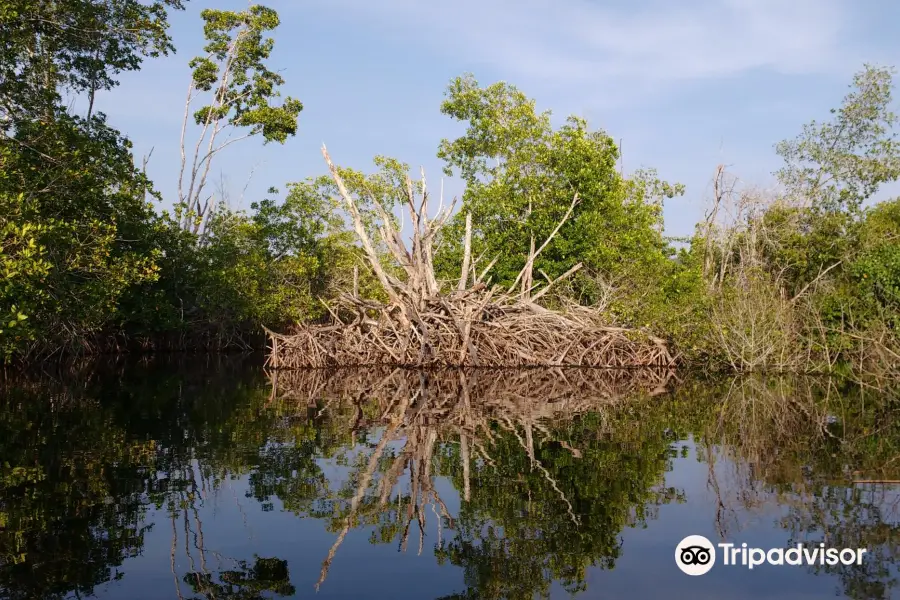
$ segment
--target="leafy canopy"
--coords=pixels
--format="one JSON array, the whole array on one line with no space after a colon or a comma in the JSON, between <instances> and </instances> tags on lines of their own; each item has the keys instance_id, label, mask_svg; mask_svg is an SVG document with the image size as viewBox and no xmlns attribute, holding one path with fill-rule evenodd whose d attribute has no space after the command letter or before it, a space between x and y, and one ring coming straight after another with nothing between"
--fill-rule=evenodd
<instances>
[{"instance_id":1,"label":"leafy canopy","mask_svg":"<svg viewBox=\"0 0 900 600\"><path fill-rule=\"evenodd\" d=\"M118 83L115 77L122 72L138 70L144 58L164 55L174 49L168 31L168 9L183 9L184 0L157 0L150 2L134 0L0 0L0 129L11 124L58 104L62 87L77 94L113 89Z\"/></svg>"},{"instance_id":2,"label":"leafy canopy","mask_svg":"<svg viewBox=\"0 0 900 600\"><path fill-rule=\"evenodd\" d=\"M3 354L26 351L29 343L36 339L49 348L71 347L115 321L122 294L134 284L154 279L160 250L148 242L158 223L146 196L152 192L148 179L135 168L130 141L106 124L105 115L92 113L95 93L115 87L118 73L140 69L141 61L173 50L168 32L168 9L182 9L182 0L143 2L133 0L0 0L0 230L3 236L0 263L10 279L0 290L0 314L16 318L7 319L1 342ZM88 96L89 106L86 116L78 116L62 103L62 91Z\"/></svg>"},{"instance_id":3,"label":"leafy canopy","mask_svg":"<svg viewBox=\"0 0 900 600\"><path fill-rule=\"evenodd\" d=\"M254 134L261 133L266 142L275 141L282 143L297 131L297 117L303 107L300 101L287 96L281 107L272 106L271 101L280 95L276 88L284 84L284 79L265 65L274 47L274 39L265 37L266 32L276 29L280 22L277 12L262 5L253 5L247 10L239 12L209 9L202 10L201 15L205 22L204 34L208 42L204 49L208 55L194 58L190 63L194 85L202 92L214 91L213 100L193 113L197 125L219 120L227 120L232 125L251 128Z\"/></svg>"},{"instance_id":4,"label":"leafy canopy","mask_svg":"<svg viewBox=\"0 0 900 600\"><path fill-rule=\"evenodd\" d=\"M550 112L537 112L535 102L515 87L502 81L482 88L471 74L452 80L440 111L468 126L461 138L441 141L438 154L445 162L445 174L459 173L466 184L462 209L445 237L445 249L441 263L447 277L458 277L465 213L473 214L473 256L484 256L484 264L497 257L493 280L505 285L513 281L526 260L532 240L539 246L560 222L577 193L579 201L570 218L535 264L535 271L555 278L580 261L592 272L613 273L660 264L667 252L661 233L661 210L657 200L680 194L683 188L659 181L651 170L629 182L616 169L619 153L613 139L601 130L590 130L585 120L571 115L559 129L552 126Z\"/></svg>"},{"instance_id":5,"label":"leafy canopy","mask_svg":"<svg viewBox=\"0 0 900 600\"><path fill-rule=\"evenodd\" d=\"M830 211L848 210L853 213L885 183L900 179L900 145L894 131L899 119L892 110L894 69L867 66L854 76L850 93L846 95L841 106L830 111L834 117L830 122L820 123L813 121L804 126L802 133L796 139L783 141L776 146L776 152L785 160L785 165L777 174L785 188L788 196L821 210Z\"/></svg>"}]
</instances>

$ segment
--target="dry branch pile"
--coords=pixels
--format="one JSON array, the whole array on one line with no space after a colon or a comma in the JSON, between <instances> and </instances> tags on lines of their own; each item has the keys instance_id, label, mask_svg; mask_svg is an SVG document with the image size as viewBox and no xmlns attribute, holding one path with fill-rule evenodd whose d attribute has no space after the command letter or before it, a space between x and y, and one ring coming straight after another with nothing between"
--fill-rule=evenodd
<instances>
[{"instance_id":1,"label":"dry branch pile","mask_svg":"<svg viewBox=\"0 0 900 600\"><path fill-rule=\"evenodd\" d=\"M385 270L364 225L360 211L323 146L323 154L353 223L369 266L389 298L387 304L359 297L355 292L341 294L329 310L333 322L325 325L301 325L290 336L269 331L270 349L268 367L291 368L368 365L502 367L525 366L591 366L614 367L672 366L675 362L663 340L639 331L603 325L596 311L571 305L564 313L548 310L537 303L555 284L580 270L580 263L554 281L544 275L544 283L533 282L533 263L568 219L579 200L577 196L550 236L535 250L534 238L525 265L514 282L507 290L490 284L491 263L479 273L471 255L471 219L467 217L463 262L459 280L446 292L436 279L433 258L438 234L453 212L454 203L445 209L442 202L436 218L429 218L428 195L423 174L420 192L408 177L403 199L412 224L411 248L407 246L393 220L376 198L371 198L380 217L379 232L381 240L403 272L399 278Z\"/></svg>"}]
</instances>

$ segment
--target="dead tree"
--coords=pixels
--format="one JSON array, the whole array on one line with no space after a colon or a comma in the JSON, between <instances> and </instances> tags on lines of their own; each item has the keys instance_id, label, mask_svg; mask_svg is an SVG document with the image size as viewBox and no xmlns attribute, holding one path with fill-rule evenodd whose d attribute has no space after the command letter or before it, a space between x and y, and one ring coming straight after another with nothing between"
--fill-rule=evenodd
<instances>
[{"instance_id":1,"label":"dead tree","mask_svg":"<svg viewBox=\"0 0 900 600\"><path fill-rule=\"evenodd\" d=\"M418 187L407 177L402 199L411 219L412 235L408 245L377 198L371 198L380 219L377 232L402 275L397 277L385 269L362 219L361 211L323 145L322 152L361 245L365 261L384 291L388 302L378 302L346 291L328 306L332 321L328 324L302 325L288 336L267 330L270 342L269 368L292 368L363 365L504 367L521 366L600 366L605 367L672 366L675 361L663 340L643 332L604 324L597 311L572 304L563 311L552 311L537 303L558 283L580 270L580 262L554 280L542 274L543 281L533 281L534 262L551 243L580 201L576 194L564 216L544 242L532 247L520 272L508 289L490 284L489 272L493 262L478 275L471 257L472 223L468 217L460 279L443 290L436 277L433 260L437 236L452 214L456 201L429 218L429 196L424 177Z\"/></svg>"}]
</instances>

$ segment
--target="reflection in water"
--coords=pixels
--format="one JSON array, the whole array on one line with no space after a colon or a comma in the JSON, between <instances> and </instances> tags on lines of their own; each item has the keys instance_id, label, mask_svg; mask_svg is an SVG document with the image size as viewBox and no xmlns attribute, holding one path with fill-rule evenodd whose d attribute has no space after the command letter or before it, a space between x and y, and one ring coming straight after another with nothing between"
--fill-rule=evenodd
<instances>
[{"instance_id":1,"label":"reflection in water","mask_svg":"<svg viewBox=\"0 0 900 600\"><path fill-rule=\"evenodd\" d=\"M592 594L617 588L644 597L699 593L728 579L736 596L741 586L774 595L794 584L856 598L887 598L897 592L898 486L900 424L886 394L841 387L837 382L794 378L757 378L717 381L677 378L669 372L580 370L468 371L359 370L262 373L258 366L222 359L212 365L149 363L56 377L15 378L0 385L0 598L137 597L208 598L334 597L531 598ZM675 571L671 553L678 540L697 526L708 528L707 537L732 541L754 536L768 547L807 542L869 549L863 566L792 567L794 574L726 573L690 579ZM645 588L639 571L649 565L664 584Z\"/></svg>"},{"instance_id":2,"label":"reflection in water","mask_svg":"<svg viewBox=\"0 0 900 600\"><path fill-rule=\"evenodd\" d=\"M340 531L323 565L319 585L346 535L359 522L378 525L378 543L396 542L405 551L412 529L417 529L418 553L422 553L427 512L440 515L439 527L456 528L457 534L445 547L441 530L437 531L437 557L464 568L467 585L486 597L526 598L547 590L551 580L560 580L571 592L582 588L585 567L596 563L610 567L619 551L618 534L623 527L641 522L652 507L679 497L674 490L662 488L671 440L659 435L653 440L642 436L612 444L604 437L605 417L622 404L662 392L670 373L650 371L537 370L496 372L425 372L401 370L329 374L318 371L279 373L273 377L273 395L279 400L306 403L320 396L329 399L323 410L333 410L338 428L353 432L380 426L375 446L349 480L344 494L335 501L333 524ZM434 474L449 478L465 502L457 519L452 516L433 483Z\"/></svg>"}]
</instances>

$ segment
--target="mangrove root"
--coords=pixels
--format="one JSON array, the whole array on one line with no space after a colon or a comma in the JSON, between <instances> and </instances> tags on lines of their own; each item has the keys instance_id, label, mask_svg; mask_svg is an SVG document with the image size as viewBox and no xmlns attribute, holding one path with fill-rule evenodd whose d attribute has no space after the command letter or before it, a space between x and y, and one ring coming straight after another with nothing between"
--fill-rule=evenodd
<instances>
[{"instance_id":1,"label":"mangrove root","mask_svg":"<svg viewBox=\"0 0 900 600\"><path fill-rule=\"evenodd\" d=\"M370 365L464 367L577 366L614 367L672 367L675 362L663 340L641 331L610 326L602 321L599 311L571 304L562 311L553 311L537 303L556 284L581 269L579 263L554 280L544 276L545 283L533 283L533 265L572 213L579 200L576 194L563 219L537 250L533 240L523 268L509 289L489 284L491 263L479 274L471 255L471 218L467 218L463 262L459 280L438 282L433 263L434 245L442 226L449 220L454 203L432 219L428 215L428 193L423 179L416 187L408 177L403 199L412 223L411 247L407 247L391 216L376 198L371 198L381 218L377 228L383 244L402 273L396 276L385 269L366 228L360 211L324 147L322 151L356 231L369 267L385 291L386 303L358 296L357 291L341 293L328 307L332 322L324 324L301 324L288 335L266 330L271 345L267 367L280 369Z\"/></svg>"}]
</instances>

